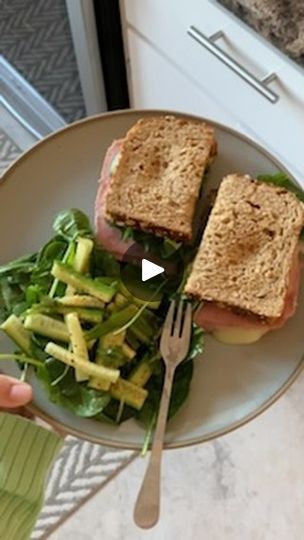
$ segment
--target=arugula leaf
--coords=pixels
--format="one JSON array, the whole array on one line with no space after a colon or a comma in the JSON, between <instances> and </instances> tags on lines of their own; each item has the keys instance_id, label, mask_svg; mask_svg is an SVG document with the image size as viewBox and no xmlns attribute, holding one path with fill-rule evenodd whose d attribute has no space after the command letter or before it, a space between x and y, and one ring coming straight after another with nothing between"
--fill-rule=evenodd
<instances>
[{"instance_id":1,"label":"arugula leaf","mask_svg":"<svg viewBox=\"0 0 304 540\"><path fill-rule=\"evenodd\" d=\"M92 237L92 232L89 220L87 216L83 212L78 209L71 209L67 210L64 210L59 213L55 219L53 223L53 229L55 233L63 238L68 241L74 241L78 236L85 237Z\"/></svg>"},{"instance_id":2,"label":"arugula leaf","mask_svg":"<svg viewBox=\"0 0 304 540\"><path fill-rule=\"evenodd\" d=\"M260 181L282 187L292 192L304 203L304 191L299 187L293 183L285 173L278 172L274 174L266 174L258 175L257 178Z\"/></svg>"}]
</instances>

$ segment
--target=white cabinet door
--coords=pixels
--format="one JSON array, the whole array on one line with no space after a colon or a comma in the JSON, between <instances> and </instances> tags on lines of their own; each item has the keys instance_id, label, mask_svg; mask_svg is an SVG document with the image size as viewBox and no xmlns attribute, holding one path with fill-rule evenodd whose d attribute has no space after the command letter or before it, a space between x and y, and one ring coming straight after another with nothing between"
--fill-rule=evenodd
<instances>
[{"instance_id":1,"label":"white cabinet door","mask_svg":"<svg viewBox=\"0 0 304 540\"><path fill-rule=\"evenodd\" d=\"M187 78L192 87L201 90L210 100L208 105L210 112L209 116L213 116L213 101L216 108L235 118L279 157L299 176L304 176L303 149L304 133L304 73L297 69L245 27L220 7L207 0L124 0L127 21L130 26L142 35L144 40L172 65L172 69L180 72L180 76ZM278 79L268 85L269 89L277 94L278 100L273 103L259 91L261 87L254 87L238 73L229 68L215 52L209 36L222 30L223 36L215 44L229 56L235 68L236 62L257 80L272 72L277 74ZM162 80L167 77L163 70L156 69L155 63L149 57L149 75L151 80L156 79L160 85ZM182 103L188 99L191 108L189 86L183 100L183 85L176 87L172 84L172 95ZM191 26L196 27L198 34L205 36L203 45L187 33ZM141 90L141 98L151 91L143 86ZM195 97L193 107L198 107Z\"/></svg>"},{"instance_id":2,"label":"white cabinet door","mask_svg":"<svg viewBox=\"0 0 304 540\"><path fill-rule=\"evenodd\" d=\"M130 89L132 106L136 108L147 108L177 110L183 112L194 114L207 118L211 118L232 127L236 125L236 120L226 112L224 108L219 106L194 83L190 81L177 69L160 55L135 32L129 28L127 34L129 58L129 69Z\"/></svg>"}]
</instances>

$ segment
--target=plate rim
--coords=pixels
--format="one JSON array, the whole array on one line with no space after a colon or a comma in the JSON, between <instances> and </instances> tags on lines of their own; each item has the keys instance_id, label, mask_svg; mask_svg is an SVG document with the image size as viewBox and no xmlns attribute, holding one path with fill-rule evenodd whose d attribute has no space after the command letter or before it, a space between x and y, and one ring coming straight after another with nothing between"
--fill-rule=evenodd
<instances>
[{"instance_id":1,"label":"plate rim","mask_svg":"<svg viewBox=\"0 0 304 540\"><path fill-rule=\"evenodd\" d=\"M216 121L210 118L191 114L184 112L165 109L122 109L106 112L94 115L78 120L59 129L51 133L41 140L36 142L33 146L20 154L17 158L3 173L0 177L0 193L2 184L8 181L11 173L26 159L43 145L48 144L49 140L59 137L67 131L75 129L82 125L117 116L131 116L135 114L143 116L162 115L172 115L208 123L213 126L233 135L240 138L260 152L269 159L282 171L286 173L297 186L301 186L294 175L279 159L253 139L231 127ZM185 441L181 441L165 442L164 449L171 449L185 448L213 440L230 433L250 422L264 412L282 396L292 385L304 369L304 353L297 366L285 382L269 398L247 415L240 420L235 421L227 427L218 429L204 436L190 438ZM126 443L101 437L96 437L85 433L75 428L67 426L54 418L40 409L37 405L30 403L25 407L28 411L50 424L53 428L57 429L67 435L75 436L85 441L118 449L133 450L141 450L141 444L137 443Z\"/></svg>"}]
</instances>

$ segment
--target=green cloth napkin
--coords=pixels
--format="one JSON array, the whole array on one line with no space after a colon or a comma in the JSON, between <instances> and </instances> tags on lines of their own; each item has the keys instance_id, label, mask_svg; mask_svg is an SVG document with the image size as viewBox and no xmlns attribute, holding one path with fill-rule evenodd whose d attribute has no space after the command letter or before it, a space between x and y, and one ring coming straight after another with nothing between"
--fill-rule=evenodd
<instances>
[{"instance_id":1,"label":"green cloth napkin","mask_svg":"<svg viewBox=\"0 0 304 540\"><path fill-rule=\"evenodd\" d=\"M44 489L49 469L64 443L63 439L52 431L45 429L22 417L4 413L0 413L0 540L28 540L34 527L44 501Z\"/></svg>"}]
</instances>

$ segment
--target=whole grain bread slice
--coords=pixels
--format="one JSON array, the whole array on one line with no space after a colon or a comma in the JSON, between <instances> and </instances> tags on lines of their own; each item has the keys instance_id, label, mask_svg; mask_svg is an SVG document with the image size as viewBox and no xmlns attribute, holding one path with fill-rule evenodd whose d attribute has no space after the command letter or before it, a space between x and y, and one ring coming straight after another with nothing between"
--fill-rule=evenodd
<instances>
[{"instance_id":1,"label":"whole grain bread slice","mask_svg":"<svg viewBox=\"0 0 304 540\"><path fill-rule=\"evenodd\" d=\"M193 219L204 173L217 151L213 128L207 123L171 116L146 117L140 120L127 132L118 165L112 176L106 199L106 219L119 225L130 226L145 231L167 236L175 240L187 242L192 241L193 231Z\"/></svg>"},{"instance_id":2,"label":"whole grain bread slice","mask_svg":"<svg viewBox=\"0 0 304 540\"><path fill-rule=\"evenodd\" d=\"M231 174L222 179L215 203L206 226L198 253L194 261L192 270L185 287L185 292L199 300L213 302L221 306L262 318L266 322L271 322L282 315L292 265L301 230L304 223L304 212L302 204L293 193L281 188L252 179L247 175Z\"/></svg>"}]
</instances>

